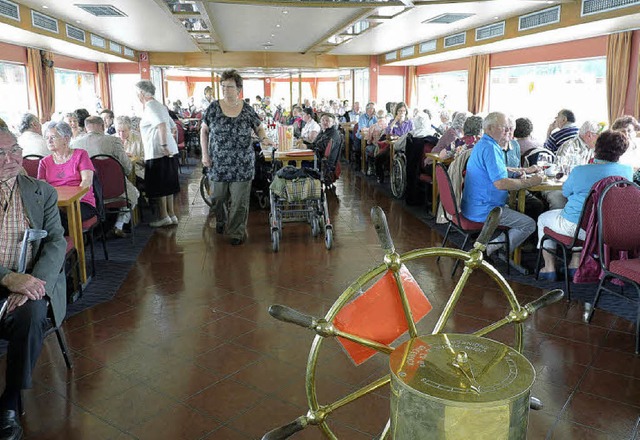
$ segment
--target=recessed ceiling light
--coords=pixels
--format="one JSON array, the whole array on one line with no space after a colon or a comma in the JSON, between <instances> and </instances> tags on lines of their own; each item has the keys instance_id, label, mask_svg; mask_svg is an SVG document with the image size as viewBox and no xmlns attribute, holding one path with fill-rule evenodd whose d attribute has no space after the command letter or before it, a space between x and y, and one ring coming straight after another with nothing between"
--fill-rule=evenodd
<instances>
[{"instance_id":1,"label":"recessed ceiling light","mask_svg":"<svg viewBox=\"0 0 640 440\"><path fill-rule=\"evenodd\" d=\"M281 12L284 14L288 14L288 9L287 11L286 9Z\"/></svg>"},{"instance_id":2,"label":"recessed ceiling light","mask_svg":"<svg viewBox=\"0 0 640 440\"><path fill-rule=\"evenodd\" d=\"M48 6L46 5L42 5L43 9L48 9Z\"/></svg>"},{"instance_id":3,"label":"recessed ceiling light","mask_svg":"<svg viewBox=\"0 0 640 440\"><path fill-rule=\"evenodd\" d=\"M276 24L276 27L279 28L282 26L280 24Z\"/></svg>"},{"instance_id":4,"label":"recessed ceiling light","mask_svg":"<svg viewBox=\"0 0 640 440\"><path fill-rule=\"evenodd\" d=\"M275 38L275 34L271 34L272 39L274 36Z\"/></svg>"},{"instance_id":5,"label":"recessed ceiling light","mask_svg":"<svg viewBox=\"0 0 640 440\"><path fill-rule=\"evenodd\" d=\"M79 24L80 23L82 22L79 20L75 20L75 22Z\"/></svg>"},{"instance_id":6,"label":"recessed ceiling light","mask_svg":"<svg viewBox=\"0 0 640 440\"><path fill-rule=\"evenodd\" d=\"M493 19L498 19L499 17L498 16L494 16Z\"/></svg>"}]
</instances>

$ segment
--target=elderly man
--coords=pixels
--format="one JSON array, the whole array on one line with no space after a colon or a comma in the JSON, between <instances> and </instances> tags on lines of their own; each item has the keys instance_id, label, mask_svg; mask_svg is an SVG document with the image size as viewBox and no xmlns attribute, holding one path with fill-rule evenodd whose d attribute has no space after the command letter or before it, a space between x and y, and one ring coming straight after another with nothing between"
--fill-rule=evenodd
<instances>
[{"instance_id":1,"label":"elderly man","mask_svg":"<svg viewBox=\"0 0 640 440\"><path fill-rule=\"evenodd\" d=\"M115 135L114 117L115 118L113 111L109 109L104 109L100 112L100 116L102 119L106 128L104 132L109 135ZM85 123L86 126L86 120Z\"/></svg>"},{"instance_id":2,"label":"elderly man","mask_svg":"<svg viewBox=\"0 0 640 440\"><path fill-rule=\"evenodd\" d=\"M51 154L42 135L42 126L37 116L29 113L25 113L20 121L18 129L21 134L18 139L18 143L22 149L23 156L32 155L47 156Z\"/></svg>"},{"instance_id":3,"label":"elderly man","mask_svg":"<svg viewBox=\"0 0 640 440\"><path fill-rule=\"evenodd\" d=\"M530 217L506 207L508 191L531 187L542 183L542 176L536 176L526 179L509 177L504 152L500 146L508 142L512 129L504 113L494 112L488 115L483 122L484 134L473 149L468 162L464 188L462 197L461 208L463 215L470 220L483 223L491 210L495 207L502 207L502 213L499 224L509 228L508 234L510 249L515 249L530 235L535 231L536 224ZM487 255L492 254L504 245L492 243L487 248Z\"/></svg>"},{"instance_id":4,"label":"elderly man","mask_svg":"<svg viewBox=\"0 0 640 440\"><path fill-rule=\"evenodd\" d=\"M208 107L212 101L213 99L213 90L211 86L206 86L204 90L204 95L201 100L199 109L204 112Z\"/></svg>"},{"instance_id":5,"label":"elderly man","mask_svg":"<svg viewBox=\"0 0 640 440\"><path fill-rule=\"evenodd\" d=\"M129 157L125 152L123 144L119 137L105 135L103 121L100 117L93 116L85 119L86 136L77 139L70 144L73 149L83 149L87 151L90 157L98 155L108 155L114 157L122 166L126 176L130 175L133 166ZM126 235L123 229L124 224L129 223L131 218L130 211L119 213L112 232L118 237L125 237ZM139 192L130 181L126 178L127 192L128 198L134 210L139 197Z\"/></svg>"},{"instance_id":6,"label":"elderly man","mask_svg":"<svg viewBox=\"0 0 640 440\"><path fill-rule=\"evenodd\" d=\"M366 106L365 113L361 114L357 121L358 123L358 130L354 133L357 140L359 144L363 138L362 134L362 130L368 131L368 129L376 124L378 119L375 114L375 103L369 102ZM355 159L356 167L360 164L361 160L360 159L361 149L356 147L358 146L354 138L354 145L356 148L353 148Z\"/></svg>"},{"instance_id":7,"label":"elderly man","mask_svg":"<svg viewBox=\"0 0 640 440\"><path fill-rule=\"evenodd\" d=\"M0 222L3 226L0 230L0 296L8 301L7 313L0 322L0 338L8 341L5 389L0 398L0 439L22 439L22 430L18 416L21 389L31 388L32 382L32 373L42 348L46 326L48 302L52 305L54 323L61 324L66 311L66 284L64 275L61 271L66 248L66 243L57 205L57 192L45 182L20 174L22 167L22 150L13 134L6 129L0 129ZM18 273L22 239L27 228L47 230L47 236L27 248L27 273Z\"/></svg>"},{"instance_id":8,"label":"elderly man","mask_svg":"<svg viewBox=\"0 0 640 440\"><path fill-rule=\"evenodd\" d=\"M353 105L352 109L347 113L348 117L348 122L358 122L361 115L360 106L360 104L357 100Z\"/></svg>"},{"instance_id":9,"label":"elderly man","mask_svg":"<svg viewBox=\"0 0 640 440\"><path fill-rule=\"evenodd\" d=\"M562 145L565 142L572 138L576 137L578 133L578 128L574 125L576 120L574 113L570 110L566 109L562 109L558 113L553 122L549 125L547 133L547 139L544 144L544 147L555 153Z\"/></svg>"},{"instance_id":10,"label":"elderly man","mask_svg":"<svg viewBox=\"0 0 640 440\"><path fill-rule=\"evenodd\" d=\"M598 137L598 123L594 121L585 121L580 128L576 137L570 139L563 143L556 153L556 163L566 165L572 168L589 163L593 158L594 154L595 144ZM562 209L566 205L567 200L563 195L560 189L555 191L544 191L543 196L549 205L549 210Z\"/></svg>"}]
</instances>

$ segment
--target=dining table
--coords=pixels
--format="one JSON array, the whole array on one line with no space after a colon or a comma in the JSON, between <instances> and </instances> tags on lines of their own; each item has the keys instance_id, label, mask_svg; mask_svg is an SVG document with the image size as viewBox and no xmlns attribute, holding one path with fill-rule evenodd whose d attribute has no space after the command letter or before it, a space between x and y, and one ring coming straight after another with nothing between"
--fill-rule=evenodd
<instances>
[{"instance_id":1,"label":"dining table","mask_svg":"<svg viewBox=\"0 0 640 440\"><path fill-rule=\"evenodd\" d=\"M314 151L310 149L295 149L287 151L280 151L276 150L274 155L272 150L263 150L263 155L266 162L272 162L274 156L276 160L280 161L285 165L291 162L295 162L297 168L302 167L302 163L306 161L309 162L314 162L316 157Z\"/></svg>"},{"instance_id":2,"label":"dining table","mask_svg":"<svg viewBox=\"0 0 640 440\"><path fill-rule=\"evenodd\" d=\"M344 122L339 125L344 129L345 135L345 155L347 162L350 162L350 149L351 137L350 135L356 123L354 122Z\"/></svg>"},{"instance_id":3,"label":"dining table","mask_svg":"<svg viewBox=\"0 0 640 440\"><path fill-rule=\"evenodd\" d=\"M55 187L58 197L57 206L66 211L68 222L68 227L69 235L72 239L78 254L81 280L84 285L88 280L86 266L85 252L82 227L82 222L80 204L81 199L90 189L78 186L61 186Z\"/></svg>"}]
</instances>

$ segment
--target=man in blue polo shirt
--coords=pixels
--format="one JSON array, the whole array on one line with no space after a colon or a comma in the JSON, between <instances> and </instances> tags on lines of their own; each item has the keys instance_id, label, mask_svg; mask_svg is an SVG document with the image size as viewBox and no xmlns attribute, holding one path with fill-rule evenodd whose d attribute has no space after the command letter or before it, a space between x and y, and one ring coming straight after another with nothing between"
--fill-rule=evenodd
<instances>
[{"instance_id":1,"label":"man in blue polo shirt","mask_svg":"<svg viewBox=\"0 0 640 440\"><path fill-rule=\"evenodd\" d=\"M508 172L504 153L500 145L504 143L509 134L510 128L506 117L503 113L493 112L488 115L483 122L484 134L473 149L468 162L461 204L461 209L464 216L470 220L478 222L486 221L487 216L494 207L503 207L499 225L510 228L508 232L510 249L512 251L519 246L535 231L536 225L534 219L505 206L508 196L508 191L531 187L542 183L542 176L534 176L528 179L516 178L510 178ZM504 246L500 244L489 244L486 251L489 255ZM505 241L503 237L496 241Z\"/></svg>"}]
</instances>

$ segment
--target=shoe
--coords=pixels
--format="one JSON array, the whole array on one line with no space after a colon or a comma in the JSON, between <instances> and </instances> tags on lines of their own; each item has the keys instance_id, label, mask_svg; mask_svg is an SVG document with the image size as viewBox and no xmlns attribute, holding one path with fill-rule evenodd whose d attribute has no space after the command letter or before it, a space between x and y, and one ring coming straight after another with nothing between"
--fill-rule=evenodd
<instances>
[{"instance_id":1,"label":"shoe","mask_svg":"<svg viewBox=\"0 0 640 440\"><path fill-rule=\"evenodd\" d=\"M217 223L216 226L216 231L218 234L222 234L224 231L224 223Z\"/></svg>"},{"instance_id":2,"label":"shoe","mask_svg":"<svg viewBox=\"0 0 640 440\"><path fill-rule=\"evenodd\" d=\"M556 273L554 272L539 272L538 277L539 280L552 281L556 281Z\"/></svg>"},{"instance_id":3,"label":"shoe","mask_svg":"<svg viewBox=\"0 0 640 440\"><path fill-rule=\"evenodd\" d=\"M231 245L236 246L241 245L243 242L243 240L238 238L234 238L230 240L231 244Z\"/></svg>"},{"instance_id":4,"label":"shoe","mask_svg":"<svg viewBox=\"0 0 640 440\"><path fill-rule=\"evenodd\" d=\"M172 215L174 216L170 216L170 217L172 224L177 225L179 222L178 218L176 217L178 216Z\"/></svg>"},{"instance_id":5,"label":"shoe","mask_svg":"<svg viewBox=\"0 0 640 440\"><path fill-rule=\"evenodd\" d=\"M128 234L123 231L123 229L121 229L114 227L113 231L113 235L119 238L126 238Z\"/></svg>"},{"instance_id":6,"label":"shoe","mask_svg":"<svg viewBox=\"0 0 640 440\"><path fill-rule=\"evenodd\" d=\"M168 215L167 217L149 223L150 226L155 228L160 227L168 226L173 224L171 219Z\"/></svg>"},{"instance_id":7,"label":"shoe","mask_svg":"<svg viewBox=\"0 0 640 440\"><path fill-rule=\"evenodd\" d=\"M5 440L21 440L23 437L23 430L20 424L16 411L12 410L5 410L0 412L0 439Z\"/></svg>"}]
</instances>

